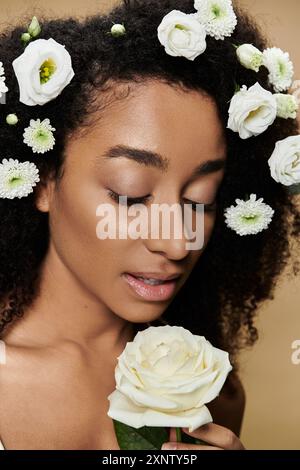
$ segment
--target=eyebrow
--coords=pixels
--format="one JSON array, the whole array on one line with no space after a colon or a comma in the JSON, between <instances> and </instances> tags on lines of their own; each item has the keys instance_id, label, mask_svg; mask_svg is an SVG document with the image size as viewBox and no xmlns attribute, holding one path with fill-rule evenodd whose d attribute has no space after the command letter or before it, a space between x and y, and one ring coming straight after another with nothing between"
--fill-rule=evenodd
<instances>
[{"instance_id":1,"label":"eyebrow","mask_svg":"<svg viewBox=\"0 0 300 470\"><path fill-rule=\"evenodd\" d=\"M170 160L156 152L151 151L144 149L140 149L124 145L116 145L106 150L102 156L106 159L111 159L123 157L127 158L147 167L152 167L157 168L164 173L168 170L170 164ZM226 158L217 158L219 159L209 160L202 163L195 168L192 175L191 180L193 180L199 176L211 174L225 168Z\"/></svg>"}]
</instances>

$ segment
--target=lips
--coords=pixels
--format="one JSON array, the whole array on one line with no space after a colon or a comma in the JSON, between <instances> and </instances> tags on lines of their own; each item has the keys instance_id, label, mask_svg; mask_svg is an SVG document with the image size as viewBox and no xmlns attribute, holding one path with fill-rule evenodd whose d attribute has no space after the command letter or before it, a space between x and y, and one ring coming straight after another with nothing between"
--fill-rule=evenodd
<instances>
[{"instance_id":1,"label":"lips","mask_svg":"<svg viewBox=\"0 0 300 470\"><path fill-rule=\"evenodd\" d=\"M146 273L124 273L123 276L124 279L129 286L138 296L150 301L165 301L169 299L174 293L178 280L179 275L177 273L174 280L175 274L167 276L162 274L148 273L146 278ZM171 277L174 279L165 279Z\"/></svg>"},{"instance_id":2,"label":"lips","mask_svg":"<svg viewBox=\"0 0 300 470\"><path fill-rule=\"evenodd\" d=\"M153 279L162 280L164 281L176 279L181 276L182 273L164 274L166 273L144 272L132 272L128 273L135 277L141 277L147 279Z\"/></svg>"}]
</instances>

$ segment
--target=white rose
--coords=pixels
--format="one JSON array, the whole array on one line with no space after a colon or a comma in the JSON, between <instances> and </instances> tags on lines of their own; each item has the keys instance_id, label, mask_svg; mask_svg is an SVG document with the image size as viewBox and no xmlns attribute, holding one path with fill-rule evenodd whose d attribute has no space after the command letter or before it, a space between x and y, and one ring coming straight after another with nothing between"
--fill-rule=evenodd
<instances>
[{"instance_id":1,"label":"white rose","mask_svg":"<svg viewBox=\"0 0 300 470\"><path fill-rule=\"evenodd\" d=\"M239 47L238 47L236 51L239 62L246 68L254 71L258 73L259 69L263 63L263 53L258 49L251 44L244 44Z\"/></svg>"},{"instance_id":2,"label":"white rose","mask_svg":"<svg viewBox=\"0 0 300 470\"><path fill-rule=\"evenodd\" d=\"M275 120L277 116L277 104L275 96L270 92L261 87L257 81L256 84L251 87L247 90L247 87L244 85L239 92L236 93L231 100L229 111L229 116L227 128L239 133L241 139L246 139L252 136L256 136L264 132Z\"/></svg>"},{"instance_id":3,"label":"white rose","mask_svg":"<svg viewBox=\"0 0 300 470\"><path fill-rule=\"evenodd\" d=\"M135 428L146 426L186 427L191 431L213 420L205 404L217 397L232 367L229 361L228 353L214 347L202 336L198 336L181 327L170 326L150 327L138 333L132 342L128 342L123 352L118 358L118 364L115 371L116 385L116 390L109 395L110 407L107 415L112 418Z\"/></svg>"},{"instance_id":4,"label":"white rose","mask_svg":"<svg viewBox=\"0 0 300 470\"><path fill-rule=\"evenodd\" d=\"M12 63L18 82L20 91L20 102L30 106L39 105L43 105L49 101L57 97L69 83L74 75L70 55L63 45L51 38L49 39L37 39L27 45L25 51L18 57Z\"/></svg>"},{"instance_id":5,"label":"white rose","mask_svg":"<svg viewBox=\"0 0 300 470\"><path fill-rule=\"evenodd\" d=\"M268 162L271 170L271 175L275 181L284 185L288 186L300 183L300 134L295 136L291 136L277 142L274 150Z\"/></svg>"},{"instance_id":6,"label":"white rose","mask_svg":"<svg viewBox=\"0 0 300 470\"><path fill-rule=\"evenodd\" d=\"M186 14L178 10L173 10L166 15L165 15L157 29L159 42L165 47L165 52L172 56L183 56L189 60L193 60L205 51L206 47L206 32L204 27L196 18L196 14Z\"/></svg>"}]
</instances>

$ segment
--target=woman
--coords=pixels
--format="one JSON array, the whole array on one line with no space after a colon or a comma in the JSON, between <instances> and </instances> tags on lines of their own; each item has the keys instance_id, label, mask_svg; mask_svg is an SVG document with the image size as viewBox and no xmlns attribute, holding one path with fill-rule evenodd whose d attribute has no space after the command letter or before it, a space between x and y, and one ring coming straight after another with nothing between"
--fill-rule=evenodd
<instances>
[{"instance_id":1,"label":"woman","mask_svg":"<svg viewBox=\"0 0 300 470\"><path fill-rule=\"evenodd\" d=\"M168 55L157 39L157 28L164 16L172 10L193 13L192 0L145 0L123 2L106 16L92 16L81 22L74 18L40 21L39 39L52 38L70 53L74 77L70 72L62 92L47 101L32 103L26 98L17 65L8 67L25 50L20 40L24 25L2 33L0 49L9 89L5 105L1 106L2 123L8 113L16 113L19 123L1 128L2 155L32 162L39 168L40 182L27 197L1 199L0 250L1 338L5 345L6 359L0 370L0 436L5 449L119 449L111 419L107 416L108 404L107 397L115 388L114 371L118 356L140 328L163 322L184 327L209 339L214 345L230 352L235 369L228 379L219 398L209 405L215 422L197 430L192 434L210 445L179 444L180 449L243 449L239 436L244 408L244 391L237 375L237 353L242 345L255 343L257 334L253 321L259 303L271 297L277 279L289 258L288 237L290 227L299 236L299 215L287 190L271 178L267 162L277 141L297 133L295 121L278 118L262 135L245 141L226 127L229 102L238 84L251 86L257 81L270 91L266 70L254 73L238 63L233 44L253 43L261 50L265 44L257 28L244 14L236 12L238 21L231 37L220 41L207 36L207 49L194 61ZM96 235L98 205L110 203L119 212L119 195L128 195L128 204L204 203L204 245L198 250L187 250L185 238L101 239ZM255 235L242 237L225 225L224 211L236 199L252 192L263 198L275 211L269 228ZM48 126L44 149L28 138L23 138L24 128L31 119L49 119L55 131L55 146ZM53 63L46 58L39 76L46 81ZM109 33L113 23L125 25L126 33L120 36ZM160 289L148 285L173 277ZM24 75L28 62L24 61L20 68ZM174 429L170 429L170 441L175 440Z\"/></svg>"}]
</instances>

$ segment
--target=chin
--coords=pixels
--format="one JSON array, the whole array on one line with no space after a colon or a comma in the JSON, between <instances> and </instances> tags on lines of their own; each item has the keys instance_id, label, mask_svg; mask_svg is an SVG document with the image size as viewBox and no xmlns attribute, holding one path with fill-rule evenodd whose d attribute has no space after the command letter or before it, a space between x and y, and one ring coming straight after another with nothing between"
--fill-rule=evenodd
<instances>
[{"instance_id":1,"label":"chin","mask_svg":"<svg viewBox=\"0 0 300 470\"><path fill-rule=\"evenodd\" d=\"M128 303L126 311L121 311L115 310L116 314L120 317L132 323L143 323L152 322L160 318L164 311L166 310L167 306L166 302L153 302L149 303L141 302L140 305L136 305L132 306Z\"/></svg>"}]
</instances>

